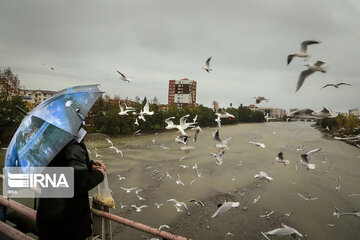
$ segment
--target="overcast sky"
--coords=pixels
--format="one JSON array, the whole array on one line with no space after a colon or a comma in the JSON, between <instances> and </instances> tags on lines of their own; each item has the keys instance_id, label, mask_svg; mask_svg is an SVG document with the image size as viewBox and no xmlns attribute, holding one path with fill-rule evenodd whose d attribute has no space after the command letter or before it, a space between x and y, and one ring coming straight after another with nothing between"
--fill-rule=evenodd
<instances>
[{"instance_id":1,"label":"overcast sky","mask_svg":"<svg viewBox=\"0 0 360 240\"><path fill-rule=\"evenodd\" d=\"M261 103L260 106L278 107L287 109L307 107L317 110L325 106L336 111L346 111L350 108L360 108L360 0L323 1L311 0L250 0L246 1L172 0L146 0L46 1L26 1L0 0L0 68L10 67L27 89L60 90L70 86L99 83L101 89L112 96L129 97L158 97L161 103L167 103L168 83L170 79L190 78L198 82L197 102L210 107L213 100L218 100L221 106L251 104L254 96L264 96L270 99L269 103ZM296 83L300 72L306 69L303 59L295 59L288 67L285 60L288 54L299 50L302 40L320 40L321 44L309 46L308 51L312 56L309 61L323 60L327 62L328 73L317 72L310 76L299 91L295 93ZM348 82L354 87L327 88L320 90L326 83ZM120 81L116 70L135 77L131 83ZM201 68L211 55L213 72L208 73ZM59 70L58 74L41 64L49 64Z\"/></svg>"}]
</instances>

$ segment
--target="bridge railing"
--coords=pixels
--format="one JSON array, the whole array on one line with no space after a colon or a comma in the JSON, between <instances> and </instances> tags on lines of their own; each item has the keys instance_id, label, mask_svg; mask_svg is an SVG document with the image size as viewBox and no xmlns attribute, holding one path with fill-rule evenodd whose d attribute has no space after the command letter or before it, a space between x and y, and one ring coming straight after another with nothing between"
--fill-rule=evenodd
<instances>
[{"instance_id":1,"label":"bridge railing","mask_svg":"<svg viewBox=\"0 0 360 240\"><path fill-rule=\"evenodd\" d=\"M111 228L110 221L116 222L149 234L160 237L164 239L175 240L188 240L188 238L183 237L148 226L116 215L112 214L108 212L108 208L99 206L93 204L91 211L93 215L94 222L93 229L100 232L100 236L102 240L112 239ZM8 208L13 210L19 213L23 216L29 219L34 222L36 221L36 211L15 201L6 198L0 195L0 206ZM35 240L29 236L10 226L0 221L0 232L8 236L13 239L20 240Z\"/></svg>"}]
</instances>

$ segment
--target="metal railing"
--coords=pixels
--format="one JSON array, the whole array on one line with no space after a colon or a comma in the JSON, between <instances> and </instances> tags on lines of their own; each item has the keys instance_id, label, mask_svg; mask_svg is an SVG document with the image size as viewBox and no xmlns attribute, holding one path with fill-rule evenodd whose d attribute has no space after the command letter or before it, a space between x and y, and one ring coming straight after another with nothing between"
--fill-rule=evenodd
<instances>
[{"instance_id":1,"label":"metal railing","mask_svg":"<svg viewBox=\"0 0 360 240\"><path fill-rule=\"evenodd\" d=\"M188 238L180 236L151 227L119 216L93 208L91 208L92 214L105 219L113 221L138 230L155 236L158 236L164 239L173 240L189 240ZM6 198L0 195L0 205L4 206L17 212L34 222L36 221L36 211L17 202ZM31 237L4 223L0 221L0 231L10 237L17 240L34 240Z\"/></svg>"}]
</instances>

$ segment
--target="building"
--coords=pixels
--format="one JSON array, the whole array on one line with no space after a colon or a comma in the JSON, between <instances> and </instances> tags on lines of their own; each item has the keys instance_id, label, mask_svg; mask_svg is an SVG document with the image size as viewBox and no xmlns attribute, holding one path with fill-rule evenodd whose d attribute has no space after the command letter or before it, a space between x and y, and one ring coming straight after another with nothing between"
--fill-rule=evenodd
<instances>
[{"instance_id":1,"label":"building","mask_svg":"<svg viewBox=\"0 0 360 240\"><path fill-rule=\"evenodd\" d=\"M21 90L22 98L23 100L32 104L36 105L40 103L50 97L54 94L56 93L56 91L38 90Z\"/></svg>"},{"instance_id":2,"label":"building","mask_svg":"<svg viewBox=\"0 0 360 240\"><path fill-rule=\"evenodd\" d=\"M252 104L248 106L249 109L253 111L260 111L264 113L264 115L269 114L269 117L280 119L282 119L285 115L286 117L286 110L284 109L275 108L265 107L257 107L256 105Z\"/></svg>"},{"instance_id":3,"label":"building","mask_svg":"<svg viewBox=\"0 0 360 240\"><path fill-rule=\"evenodd\" d=\"M349 110L349 116L351 114L357 117L359 117L360 115L359 109L358 108L354 108Z\"/></svg>"},{"instance_id":4,"label":"building","mask_svg":"<svg viewBox=\"0 0 360 240\"><path fill-rule=\"evenodd\" d=\"M196 104L196 94L197 82L194 80L190 80L186 78L183 79L177 80L169 80L168 105L169 104L175 104L180 108L184 107L185 106L192 106Z\"/></svg>"}]
</instances>

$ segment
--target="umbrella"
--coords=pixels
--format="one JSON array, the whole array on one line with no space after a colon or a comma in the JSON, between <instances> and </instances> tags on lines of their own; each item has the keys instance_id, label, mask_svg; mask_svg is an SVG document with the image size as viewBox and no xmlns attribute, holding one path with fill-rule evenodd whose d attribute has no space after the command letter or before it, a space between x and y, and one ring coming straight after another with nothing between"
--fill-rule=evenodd
<instances>
[{"instance_id":1,"label":"umbrella","mask_svg":"<svg viewBox=\"0 0 360 240\"><path fill-rule=\"evenodd\" d=\"M90 109L98 98L103 93L99 90L98 85L87 85L83 86L78 86L65 89L58 92L40 104L25 116L10 143L5 156L5 167L21 167L24 173L29 171L30 167L42 167L47 166L52 159L61 151L61 149L73 139L76 138L80 128L84 123L84 119Z\"/></svg>"}]
</instances>

